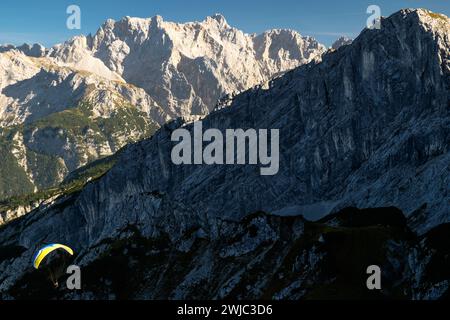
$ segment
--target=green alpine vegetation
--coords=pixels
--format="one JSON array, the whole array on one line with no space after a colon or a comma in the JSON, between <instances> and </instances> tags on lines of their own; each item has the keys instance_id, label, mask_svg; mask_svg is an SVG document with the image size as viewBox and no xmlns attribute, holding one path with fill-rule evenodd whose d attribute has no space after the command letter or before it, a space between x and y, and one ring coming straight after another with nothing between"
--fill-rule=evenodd
<instances>
[{"instance_id":1,"label":"green alpine vegetation","mask_svg":"<svg viewBox=\"0 0 450 320\"><path fill-rule=\"evenodd\" d=\"M109 171L113 167L120 152L119 152L111 156L100 159L93 162L88 165L77 170L70 174L62 183L57 186L46 189L40 191L11 197L0 201L0 213L15 209L21 207L30 207L32 208L37 206L42 202L49 199L70 195L80 191L89 182L97 180Z\"/></svg>"},{"instance_id":2,"label":"green alpine vegetation","mask_svg":"<svg viewBox=\"0 0 450 320\"><path fill-rule=\"evenodd\" d=\"M70 173L99 159L107 157L115 153L128 143L135 142L150 137L160 126L150 119L146 113L139 111L136 107L126 103L116 106L108 117L99 117L94 115L94 106L86 101L82 101L76 107L52 114L42 119L20 125L0 129L0 149L3 159L3 164L0 169L0 200L27 199L33 194L32 198L42 198L42 192L46 193L62 183Z\"/></svg>"}]
</instances>

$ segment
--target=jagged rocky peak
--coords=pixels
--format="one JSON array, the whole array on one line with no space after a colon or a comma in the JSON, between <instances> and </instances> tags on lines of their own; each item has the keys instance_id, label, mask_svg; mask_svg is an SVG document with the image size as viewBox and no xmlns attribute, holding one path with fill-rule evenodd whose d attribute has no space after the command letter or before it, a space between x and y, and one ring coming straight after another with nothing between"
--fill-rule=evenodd
<instances>
[{"instance_id":1,"label":"jagged rocky peak","mask_svg":"<svg viewBox=\"0 0 450 320\"><path fill-rule=\"evenodd\" d=\"M214 24L218 26L220 28L224 30L228 28L230 28L230 26L227 21L225 17L220 13L216 13L216 14L209 16L203 21L203 23L209 25Z\"/></svg>"},{"instance_id":2,"label":"jagged rocky peak","mask_svg":"<svg viewBox=\"0 0 450 320\"><path fill-rule=\"evenodd\" d=\"M50 57L54 57L64 62L71 62L78 61L89 55L90 48L89 43L88 37L82 35L74 37L62 44L57 44L50 50L49 55Z\"/></svg>"},{"instance_id":3,"label":"jagged rocky peak","mask_svg":"<svg viewBox=\"0 0 450 320\"><path fill-rule=\"evenodd\" d=\"M221 97L229 93L242 91L267 80L274 76L315 59L319 59L325 48L312 38L302 36L295 31L283 30L269 31L260 36L250 36L239 30L228 25L225 18L218 13L201 22L177 23L164 21L162 17L143 18L125 17L119 21L107 20L100 28L94 36L77 36L62 44L57 45L48 51L35 47L22 51L26 54L40 57L45 55L58 65L97 74L110 80L122 81L144 89L164 110L170 117L187 116L194 114L207 114Z\"/></svg>"},{"instance_id":4,"label":"jagged rocky peak","mask_svg":"<svg viewBox=\"0 0 450 320\"><path fill-rule=\"evenodd\" d=\"M1 44L0 47L0 53L7 52L16 48L14 45L10 44Z\"/></svg>"},{"instance_id":5,"label":"jagged rocky peak","mask_svg":"<svg viewBox=\"0 0 450 320\"><path fill-rule=\"evenodd\" d=\"M205 114L212 110L220 97L234 91L242 91L267 80L275 75L301 65L321 56L325 49L313 39L304 37L293 31L269 31L260 37L250 36L239 30L230 26L222 15L216 14L200 22L178 23L164 21L160 16L148 19L126 18L114 23L108 21L108 27L101 28L94 37L93 55L103 61L107 67L121 75L126 81L143 88L156 99L159 104L168 107L168 113L180 116L188 116L192 114ZM154 83L160 83L160 87L155 87Z\"/></svg>"},{"instance_id":6,"label":"jagged rocky peak","mask_svg":"<svg viewBox=\"0 0 450 320\"><path fill-rule=\"evenodd\" d=\"M331 48L335 50L338 50L340 47L351 44L353 41L353 39L343 36L339 38L333 43Z\"/></svg>"},{"instance_id":7,"label":"jagged rocky peak","mask_svg":"<svg viewBox=\"0 0 450 320\"><path fill-rule=\"evenodd\" d=\"M316 53L325 51L324 46L319 43L314 39L310 37L303 37L296 31L284 29L277 29L268 31L254 38L254 47L258 57L273 60L279 63L297 61L303 61L308 62L314 59L319 59L322 57ZM290 68L287 65L283 67L287 70Z\"/></svg>"},{"instance_id":8,"label":"jagged rocky peak","mask_svg":"<svg viewBox=\"0 0 450 320\"><path fill-rule=\"evenodd\" d=\"M24 44L20 46L8 45L0 45L0 53L15 50L19 51L28 56L33 57L42 57L46 55L47 51L45 47L40 44L36 43L36 44L29 45L31 44Z\"/></svg>"},{"instance_id":9,"label":"jagged rocky peak","mask_svg":"<svg viewBox=\"0 0 450 320\"><path fill-rule=\"evenodd\" d=\"M443 14L439 13L435 13L426 9L404 9L392 15L389 19L382 18L382 23L382 29L383 29L383 21L394 24L395 29L400 32L399 36L408 36L412 34L414 30L416 30L420 28L426 31L438 36L436 40L437 44L441 46L441 41L448 41L449 37L450 22L450 18ZM412 27L413 30L408 30L407 27ZM409 22L408 23L404 23L403 19ZM389 26L385 25L385 28Z\"/></svg>"},{"instance_id":10,"label":"jagged rocky peak","mask_svg":"<svg viewBox=\"0 0 450 320\"><path fill-rule=\"evenodd\" d=\"M407 9L399 11L404 17L412 13L416 13L421 21L431 26L431 28L437 29L448 33L448 25L450 22L449 18L445 15L440 13L436 13L426 9Z\"/></svg>"},{"instance_id":11,"label":"jagged rocky peak","mask_svg":"<svg viewBox=\"0 0 450 320\"><path fill-rule=\"evenodd\" d=\"M403 9L398 12L390 17L388 21L396 21L400 19L412 19L419 23L414 26L417 27L421 26L434 33L441 33L443 36L448 38L448 32L450 25L449 19L446 15L439 13L435 13L429 10L425 9ZM337 40L333 43L332 48L336 50L342 46L347 45L352 43L353 39L349 38L344 35ZM406 35L412 32L403 32L402 34ZM386 21L386 17L382 17L382 21Z\"/></svg>"},{"instance_id":12,"label":"jagged rocky peak","mask_svg":"<svg viewBox=\"0 0 450 320\"><path fill-rule=\"evenodd\" d=\"M23 44L23 45L18 47L17 49L21 51L26 55L33 57L43 57L46 53L46 48L40 44L35 44L31 45L27 44Z\"/></svg>"},{"instance_id":13,"label":"jagged rocky peak","mask_svg":"<svg viewBox=\"0 0 450 320\"><path fill-rule=\"evenodd\" d=\"M223 24L228 24L226 19L225 16L220 13L217 13L215 14L208 18L210 18L216 20L218 23Z\"/></svg>"}]
</instances>

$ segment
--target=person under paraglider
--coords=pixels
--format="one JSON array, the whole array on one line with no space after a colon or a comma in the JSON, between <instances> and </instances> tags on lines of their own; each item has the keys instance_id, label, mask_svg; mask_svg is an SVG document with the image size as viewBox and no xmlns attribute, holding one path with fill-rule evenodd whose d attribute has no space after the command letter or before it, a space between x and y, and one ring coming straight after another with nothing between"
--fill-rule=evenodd
<instances>
[{"instance_id":1,"label":"person under paraglider","mask_svg":"<svg viewBox=\"0 0 450 320\"><path fill-rule=\"evenodd\" d=\"M36 270L40 269L44 269L48 272L49 278L53 284L56 289L59 285L58 280L64 273L64 269L67 264L68 257L74 255L74 251L69 247L65 245L53 243L45 246L38 251L35 256L33 260L33 265Z\"/></svg>"}]
</instances>

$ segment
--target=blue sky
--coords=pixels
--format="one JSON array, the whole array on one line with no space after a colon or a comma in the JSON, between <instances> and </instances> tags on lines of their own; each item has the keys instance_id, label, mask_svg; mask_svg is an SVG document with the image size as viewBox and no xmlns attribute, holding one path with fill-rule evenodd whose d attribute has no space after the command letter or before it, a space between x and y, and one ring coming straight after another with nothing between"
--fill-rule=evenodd
<instances>
[{"instance_id":1,"label":"blue sky","mask_svg":"<svg viewBox=\"0 0 450 320\"><path fill-rule=\"evenodd\" d=\"M151 17L158 14L163 16L165 20L181 22L203 20L206 16L221 12L231 25L250 33L257 33L274 28L285 28L294 29L305 35L310 35L329 46L340 34L354 37L364 28L368 15L365 10L373 3L379 6L384 17L402 8L423 7L450 16L450 0L373 0L369 1L343 0L231 0L71 0L44 0L38 1L0 0L0 43L22 44L39 42L48 47L81 33L84 34L95 33L100 25L108 18L119 19L124 16ZM71 4L80 5L82 16L82 30L68 30L66 26L66 7Z\"/></svg>"}]
</instances>

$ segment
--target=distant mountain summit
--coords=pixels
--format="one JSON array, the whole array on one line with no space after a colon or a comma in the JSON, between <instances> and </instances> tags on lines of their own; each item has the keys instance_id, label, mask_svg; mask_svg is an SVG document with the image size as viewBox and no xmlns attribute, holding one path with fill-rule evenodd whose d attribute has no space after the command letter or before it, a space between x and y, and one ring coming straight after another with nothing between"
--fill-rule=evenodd
<instances>
[{"instance_id":1,"label":"distant mountain summit","mask_svg":"<svg viewBox=\"0 0 450 320\"><path fill-rule=\"evenodd\" d=\"M28 271L31 258L41 242L56 241L71 245L77 253L76 262L94 279L82 293L67 293L66 298L202 299L221 298L254 299L324 298L343 291L358 299L365 288L358 275L365 274L367 266L374 263L381 266L388 283L378 297L400 297L412 299L437 299L449 296L448 241L442 241L448 233L450 195L449 190L450 164L450 21L448 17L425 10L403 10L381 20L381 30L365 29L352 43L324 54L321 61L301 66L281 76L227 99L225 108L219 108L203 119L203 129L216 128L222 131L232 128L280 129L280 170L276 176L261 176L257 167L249 165L176 165L171 162L172 132L179 127L192 131L193 123L179 119L166 124L151 138L129 146L122 151L112 169L77 192L64 195L57 203L35 211L0 229L0 250L6 258L0 261L0 297L9 298L40 291L39 274ZM176 42L161 29L164 24L159 17L148 20L124 20L118 24L109 22L101 41L87 40L88 51L116 32L122 35L120 25L132 25L137 29L160 30L157 42L173 48ZM124 41L146 43L146 33L125 31ZM220 25L215 17L200 24L187 24L173 30L198 29L203 24ZM124 70L115 72L124 79L133 72ZM103 265L115 265L117 269L100 270ZM124 269L128 271L126 284L121 281ZM360 210L354 208L381 208L389 209ZM94 282L103 276L104 283Z\"/></svg>"},{"instance_id":2,"label":"distant mountain summit","mask_svg":"<svg viewBox=\"0 0 450 320\"><path fill-rule=\"evenodd\" d=\"M345 45L348 45L352 43L353 41L353 39L343 36L341 37L333 43L331 48L335 50L336 50Z\"/></svg>"},{"instance_id":3,"label":"distant mountain summit","mask_svg":"<svg viewBox=\"0 0 450 320\"><path fill-rule=\"evenodd\" d=\"M119 21L108 20L93 37L89 37L54 48L50 55L63 63L78 64L86 56L78 52L84 52L94 58L98 59L107 67L129 83L144 89L171 117L186 116L193 114L206 114L213 108L220 97L228 93L242 91L267 80L279 73L320 58L325 48L312 38L301 36L298 32L287 30L272 30L260 35L250 35L230 26L222 15L216 14L201 22L197 22L181 24L165 21L159 16L147 19L126 17Z\"/></svg>"},{"instance_id":4,"label":"distant mountain summit","mask_svg":"<svg viewBox=\"0 0 450 320\"><path fill-rule=\"evenodd\" d=\"M260 35L249 35L229 25L223 16L217 14L202 21L182 24L164 21L159 15L148 19L126 17L119 21L107 20L94 36L79 36L47 50L40 45L0 46L0 148L8 161L9 169L0 170L0 199L10 196L24 194L50 187L62 181L68 173L97 159L113 154L126 144L149 136L161 125L180 116L204 116L213 109L221 97L248 89L288 70L320 58L325 48L313 39L288 30L272 30Z\"/></svg>"},{"instance_id":5,"label":"distant mountain summit","mask_svg":"<svg viewBox=\"0 0 450 320\"><path fill-rule=\"evenodd\" d=\"M56 77L64 69L85 78L89 74L103 78L102 81L117 81L144 89L149 99L153 100L161 110L162 117L155 116L157 122L163 123L170 118L195 114L206 114L213 109L219 98L226 94L242 91L267 80L278 74L319 58L326 48L310 37L302 37L299 33L289 30L272 30L259 35L250 35L230 26L222 15L216 14L203 21L181 24L165 21L159 16L147 19L126 17L119 21L107 20L94 36L79 36L48 50L39 45L1 46L0 53L10 53L1 57L6 61L14 56L21 68L10 69L4 68L3 72L14 73L18 79L38 74L37 71L49 68ZM35 110L29 110L31 106L13 99L2 91L4 109L14 109L9 113L0 113L0 120L3 125L22 123L30 117L39 118ZM20 107L26 110L26 115L21 117L11 112L19 113ZM138 108L150 109L149 103L144 102ZM49 95L47 91L37 91L35 95ZM5 81L0 88L10 85L15 81ZM47 113L54 112L52 104L49 104ZM58 101L58 105L66 105L70 102ZM72 85L65 90L76 90ZM41 58L31 60L26 57Z\"/></svg>"}]
</instances>

